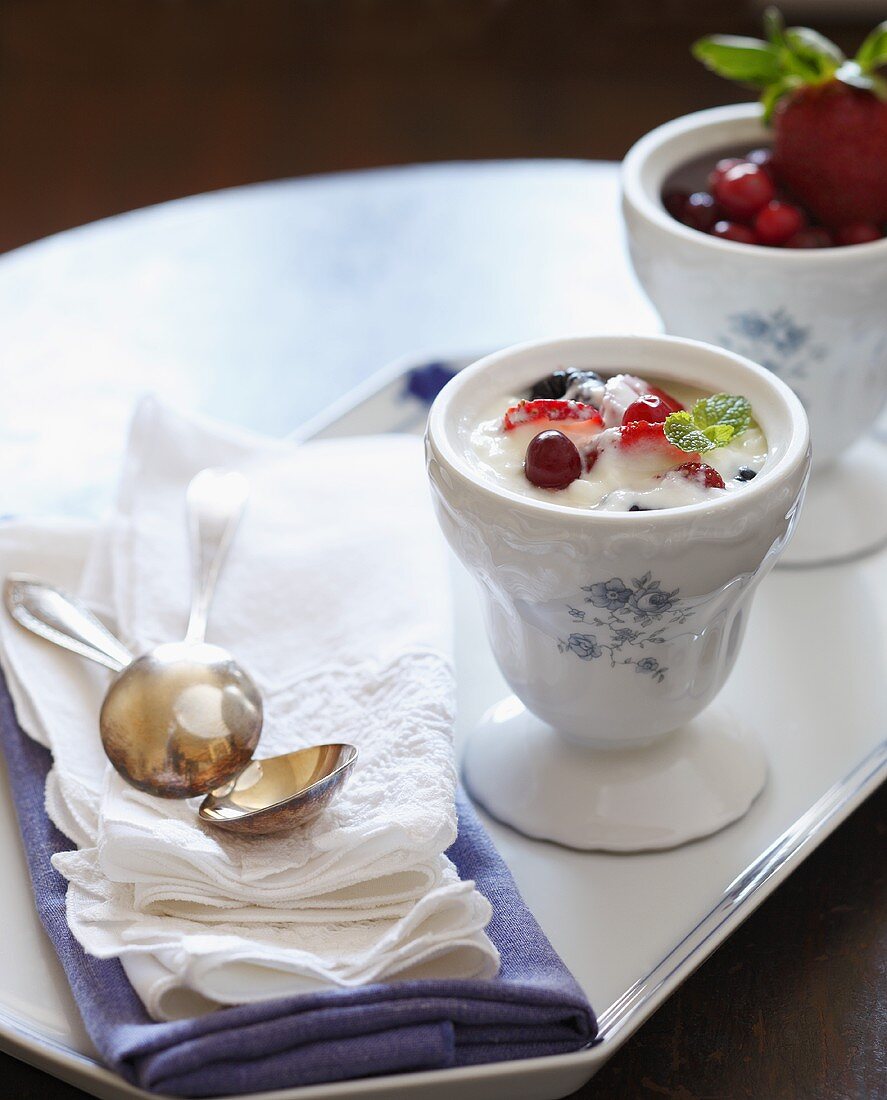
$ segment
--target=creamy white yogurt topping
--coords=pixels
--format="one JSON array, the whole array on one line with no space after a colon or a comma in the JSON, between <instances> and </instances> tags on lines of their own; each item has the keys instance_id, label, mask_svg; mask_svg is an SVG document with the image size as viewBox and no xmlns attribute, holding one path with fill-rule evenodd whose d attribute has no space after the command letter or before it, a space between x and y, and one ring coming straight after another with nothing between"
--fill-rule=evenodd
<instances>
[{"instance_id":1,"label":"creamy white yogurt topping","mask_svg":"<svg viewBox=\"0 0 887 1100\"><path fill-rule=\"evenodd\" d=\"M620 446L618 428L627 407L648 390L645 381L630 375L616 375L608 379L604 393L597 400L605 427L580 421L530 422L505 431L502 420L506 409L517 404L522 398L507 395L494 403L470 435L469 456L481 475L511 490L533 498L580 508L628 512L635 505L642 509L662 509L712 501L730 493L743 491L748 485L736 477L743 467L759 472L767 459L767 442L761 430L754 425L725 445L708 451L697 460L719 471L726 488L707 487L697 478L690 478L674 471L674 457ZM527 479L523 468L528 445L535 436L551 428L562 432L574 442L582 455L590 446L593 438L597 456L591 468L562 490L538 488ZM689 409L698 400L708 395L705 391L665 381L660 386ZM696 460L694 455L686 454L676 462Z\"/></svg>"}]
</instances>

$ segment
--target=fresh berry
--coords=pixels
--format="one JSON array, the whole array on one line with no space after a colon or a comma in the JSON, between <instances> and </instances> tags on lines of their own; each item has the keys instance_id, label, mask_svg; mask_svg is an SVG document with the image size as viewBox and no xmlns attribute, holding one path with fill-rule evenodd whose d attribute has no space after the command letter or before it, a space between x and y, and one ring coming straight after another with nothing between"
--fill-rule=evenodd
<instances>
[{"instance_id":1,"label":"fresh berry","mask_svg":"<svg viewBox=\"0 0 887 1100\"><path fill-rule=\"evenodd\" d=\"M801 229L786 241L784 247L804 249L830 247L834 245L834 240L831 234L824 228L816 226Z\"/></svg>"},{"instance_id":2,"label":"fresh berry","mask_svg":"<svg viewBox=\"0 0 887 1100\"><path fill-rule=\"evenodd\" d=\"M530 400L553 400L566 399L588 402L585 395L594 392L603 387L603 380L594 371L558 370L533 384L530 391Z\"/></svg>"},{"instance_id":3,"label":"fresh berry","mask_svg":"<svg viewBox=\"0 0 887 1100\"><path fill-rule=\"evenodd\" d=\"M569 381L569 372L562 370L558 370L539 380L530 389L530 400L557 400L564 397Z\"/></svg>"},{"instance_id":4,"label":"fresh berry","mask_svg":"<svg viewBox=\"0 0 887 1100\"><path fill-rule=\"evenodd\" d=\"M753 217L757 212L775 197L775 187L768 173L759 166L745 162L730 168L718 181L714 193L715 197L730 218L741 220Z\"/></svg>"},{"instance_id":5,"label":"fresh berry","mask_svg":"<svg viewBox=\"0 0 887 1100\"><path fill-rule=\"evenodd\" d=\"M721 178L732 168L742 163L742 158L736 157L727 157L718 160L714 168L710 173L708 179L709 190L713 192Z\"/></svg>"},{"instance_id":6,"label":"fresh berry","mask_svg":"<svg viewBox=\"0 0 887 1100\"><path fill-rule=\"evenodd\" d=\"M725 489L725 484L719 472L707 464L697 461L688 461L678 466L676 472L689 479L700 482L707 488Z\"/></svg>"},{"instance_id":7,"label":"fresh berry","mask_svg":"<svg viewBox=\"0 0 887 1100\"><path fill-rule=\"evenodd\" d=\"M744 466L737 471L735 479L742 482L747 482L753 480L757 475L757 471L750 467Z\"/></svg>"},{"instance_id":8,"label":"fresh berry","mask_svg":"<svg viewBox=\"0 0 887 1100\"><path fill-rule=\"evenodd\" d=\"M643 421L633 421L616 429L620 448L624 449L643 448L658 448L671 446L665 438L664 431L661 424L654 424Z\"/></svg>"},{"instance_id":9,"label":"fresh berry","mask_svg":"<svg viewBox=\"0 0 887 1100\"><path fill-rule=\"evenodd\" d=\"M712 236L744 244L755 244L759 243L754 231L741 223L724 220L716 222L711 232Z\"/></svg>"},{"instance_id":10,"label":"fresh berry","mask_svg":"<svg viewBox=\"0 0 887 1100\"><path fill-rule=\"evenodd\" d=\"M632 504L628 510L630 512L644 512L652 510L652 509L636 504Z\"/></svg>"},{"instance_id":11,"label":"fresh berry","mask_svg":"<svg viewBox=\"0 0 887 1100\"><path fill-rule=\"evenodd\" d=\"M881 70L887 62L887 29L883 23L874 29L850 61L835 44L808 28L784 28L779 12L769 7L765 13L766 40L715 35L698 41L692 49L696 57L718 74L760 88L765 120L773 126L773 172L776 179L818 221L831 229L862 222L885 223L887 214L887 90ZM728 197L722 192L735 168L721 180L714 196L730 210Z\"/></svg>"},{"instance_id":12,"label":"fresh berry","mask_svg":"<svg viewBox=\"0 0 887 1100\"><path fill-rule=\"evenodd\" d=\"M658 396L651 393L643 396L629 405L624 414L622 421L623 425L639 421L645 421L651 423L663 423L674 410Z\"/></svg>"},{"instance_id":13,"label":"fresh berry","mask_svg":"<svg viewBox=\"0 0 887 1100\"><path fill-rule=\"evenodd\" d=\"M674 218L678 220L682 220L685 206L690 196L689 192L685 191L670 191L663 194L662 201L667 212Z\"/></svg>"},{"instance_id":14,"label":"fresh berry","mask_svg":"<svg viewBox=\"0 0 887 1100\"><path fill-rule=\"evenodd\" d=\"M682 461L700 457L694 453L688 453L673 445L666 439L662 424L643 421L635 421L614 429L617 434L620 450L630 452L637 457L649 458L655 467L665 469Z\"/></svg>"},{"instance_id":15,"label":"fresh berry","mask_svg":"<svg viewBox=\"0 0 887 1100\"><path fill-rule=\"evenodd\" d=\"M881 222L887 218L887 104L868 91L851 87L836 80L826 85L801 88L778 106L774 118L774 164L779 177L819 220L832 227L861 222Z\"/></svg>"},{"instance_id":16,"label":"fresh berry","mask_svg":"<svg viewBox=\"0 0 887 1100\"><path fill-rule=\"evenodd\" d=\"M600 411L605 428L619 427L623 422L625 410L637 399L650 391L648 384L641 378L627 374L617 374L610 377L607 381L604 394L600 406Z\"/></svg>"},{"instance_id":17,"label":"fresh berry","mask_svg":"<svg viewBox=\"0 0 887 1100\"><path fill-rule=\"evenodd\" d=\"M780 246L805 227L807 219L803 211L793 204L774 200L768 203L757 215L754 222L754 230L761 245Z\"/></svg>"},{"instance_id":18,"label":"fresh berry","mask_svg":"<svg viewBox=\"0 0 887 1100\"><path fill-rule=\"evenodd\" d=\"M592 406L573 401L540 399L536 400L523 400L506 411L503 421L504 430L509 431L520 425L542 421L558 422L562 421L593 422L602 425L601 419L596 409Z\"/></svg>"},{"instance_id":19,"label":"fresh berry","mask_svg":"<svg viewBox=\"0 0 887 1100\"><path fill-rule=\"evenodd\" d=\"M595 371L585 370L569 372L569 381L565 395L567 399L587 404L592 404L599 407L606 386L603 380Z\"/></svg>"},{"instance_id":20,"label":"fresh berry","mask_svg":"<svg viewBox=\"0 0 887 1100\"><path fill-rule=\"evenodd\" d=\"M853 245L867 243L882 239L882 234L876 224L863 222L851 224L838 229L835 234L835 242L840 245Z\"/></svg>"},{"instance_id":21,"label":"fresh berry","mask_svg":"<svg viewBox=\"0 0 887 1100\"><path fill-rule=\"evenodd\" d=\"M670 394L658 387L651 385L647 385L647 393L658 398L665 403L670 412L684 411L684 405Z\"/></svg>"},{"instance_id":22,"label":"fresh berry","mask_svg":"<svg viewBox=\"0 0 887 1100\"><path fill-rule=\"evenodd\" d=\"M689 196L685 204L681 220L687 225L702 232L709 232L713 226L722 216L721 210L712 195L706 192L695 192Z\"/></svg>"},{"instance_id":23,"label":"fresh berry","mask_svg":"<svg viewBox=\"0 0 887 1100\"><path fill-rule=\"evenodd\" d=\"M771 169L773 158L772 150L765 147L761 147L750 151L747 155L745 159L749 162L765 169Z\"/></svg>"},{"instance_id":24,"label":"fresh berry","mask_svg":"<svg viewBox=\"0 0 887 1100\"><path fill-rule=\"evenodd\" d=\"M537 487L552 490L561 490L568 486L580 476L582 469L581 457L575 444L562 433L556 430L546 430L533 438L527 448L525 460L525 473L528 480Z\"/></svg>"}]
</instances>

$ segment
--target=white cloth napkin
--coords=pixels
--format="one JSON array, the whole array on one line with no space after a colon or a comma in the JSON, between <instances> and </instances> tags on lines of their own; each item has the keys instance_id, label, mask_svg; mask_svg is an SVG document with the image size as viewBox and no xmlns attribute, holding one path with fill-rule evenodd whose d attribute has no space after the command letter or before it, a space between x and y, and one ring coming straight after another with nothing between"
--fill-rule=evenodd
<instances>
[{"instance_id":1,"label":"white cloth napkin","mask_svg":"<svg viewBox=\"0 0 887 1100\"><path fill-rule=\"evenodd\" d=\"M111 620L135 653L184 634L189 594L183 493L192 474L208 464L237 467L251 479L250 501L218 588L210 619L209 639L230 649L258 682L265 699L265 723L257 756L265 756L320 741L349 740L361 750L353 778L331 809L306 829L263 839L239 838L199 823L192 804L155 799L129 788L104 760L95 723L108 674L29 635L4 617L0 629L0 652L22 727L53 750L55 765L47 783L47 808L55 824L79 846L53 861L68 880L68 920L77 939L93 955L119 957L151 1015L162 1018L334 984L345 986L407 976L487 977L497 972L497 953L483 932L490 906L442 854L456 836L452 673L447 657L450 619L445 563L427 495L418 440L391 436L295 445L264 440L181 416L147 398L136 412L114 512L105 524L13 524L0 531L0 566L36 573L73 589L82 570L80 595Z\"/></svg>"}]
</instances>

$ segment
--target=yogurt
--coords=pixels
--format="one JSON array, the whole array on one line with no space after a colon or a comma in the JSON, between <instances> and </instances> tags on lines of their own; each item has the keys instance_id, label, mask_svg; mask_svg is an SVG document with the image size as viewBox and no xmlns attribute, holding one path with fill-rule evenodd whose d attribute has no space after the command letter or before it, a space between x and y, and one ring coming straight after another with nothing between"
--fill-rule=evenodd
<instances>
[{"instance_id":1,"label":"yogurt","mask_svg":"<svg viewBox=\"0 0 887 1100\"><path fill-rule=\"evenodd\" d=\"M660 388L653 382L630 374L616 374L605 381L591 372L576 371L566 378L554 375L537 383L529 394L506 396L495 402L469 434L469 458L483 477L522 495L579 508L622 512L657 510L715 501L728 493L743 492L765 464L768 451L766 438L754 421L717 446L696 452L683 450L669 441L665 419L670 412L690 411L711 393L667 381Z\"/></svg>"}]
</instances>

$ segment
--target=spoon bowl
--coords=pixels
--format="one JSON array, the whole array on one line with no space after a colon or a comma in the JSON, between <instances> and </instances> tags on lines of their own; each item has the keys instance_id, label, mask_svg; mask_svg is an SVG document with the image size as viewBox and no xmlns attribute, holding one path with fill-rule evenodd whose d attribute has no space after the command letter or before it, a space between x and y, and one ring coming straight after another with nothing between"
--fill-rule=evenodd
<instances>
[{"instance_id":1,"label":"spoon bowl","mask_svg":"<svg viewBox=\"0 0 887 1100\"><path fill-rule=\"evenodd\" d=\"M159 797L184 798L206 793L245 768L258 744L263 718L262 699L253 681L225 649L205 642L185 642L163 644L134 660L117 675L109 687L100 712L100 731L104 750L115 768L131 786Z\"/></svg>"},{"instance_id":2,"label":"spoon bowl","mask_svg":"<svg viewBox=\"0 0 887 1100\"><path fill-rule=\"evenodd\" d=\"M261 835L292 829L314 820L337 796L352 772L359 752L350 744L336 743L309 747L266 759L252 760L238 776L208 794L199 807L198 814L203 821L228 831L251 835Z\"/></svg>"},{"instance_id":3,"label":"spoon bowl","mask_svg":"<svg viewBox=\"0 0 887 1100\"><path fill-rule=\"evenodd\" d=\"M255 683L226 650L205 642L208 616L215 586L248 497L248 480L239 472L212 468L196 473L187 490L192 602L185 641L160 645L137 658L84 606L56 588L26 574L10 574L5 584L5 600L10 616L31 632L116 672L100 711L100 733L105 752L118 773L134 787L158 797L187 798L205 794L241 771L249 761L258 742L263 720L262 700Z\"/></svg>"}]
</instances>

